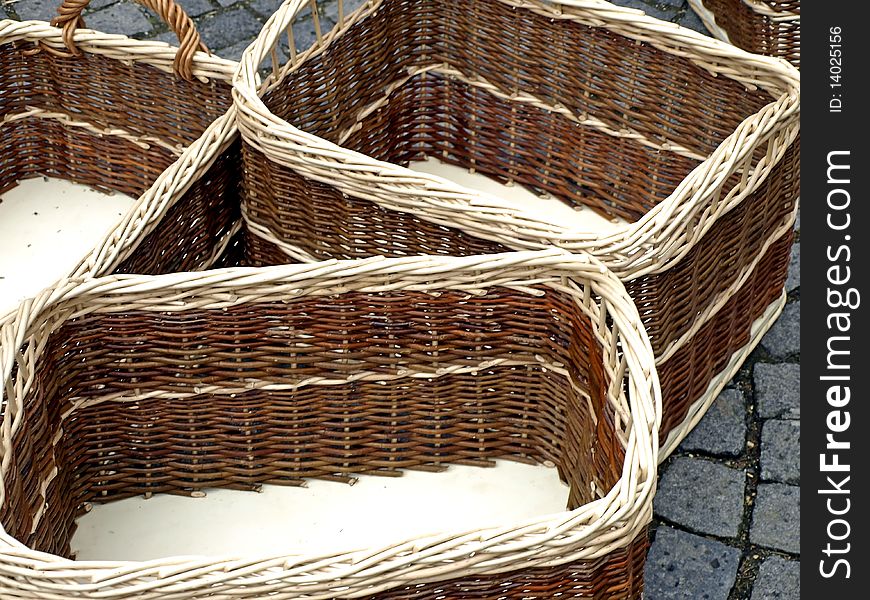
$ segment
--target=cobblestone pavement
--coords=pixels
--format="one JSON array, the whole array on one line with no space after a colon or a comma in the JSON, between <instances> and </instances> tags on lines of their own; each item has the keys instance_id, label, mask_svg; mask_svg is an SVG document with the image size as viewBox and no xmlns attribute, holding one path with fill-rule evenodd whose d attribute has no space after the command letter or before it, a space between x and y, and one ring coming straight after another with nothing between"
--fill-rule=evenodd
<instances>
[{"instance_id":1,"label":"cobblestone pavement","mask_svg":"<svg viewBox=\"0 0 870 600\"><path fill-rule=\"evenodd\" d=\"M800 243L798 230L788 282L789 301L786 310L700 424L661 468L660 488L655 500L655 520L646 578L646 600L789 600L799 598L799 458L800 418L799 393ZM177 0L194 18L207 45L220 56L236 60L282 0ZM173 34L148 11L130 0L92 0L85 16L90 28L173 42ZM640 8L653 16L704 32L703 25L684 0L617 0L617 4ZM0 0L0 15L23 19L51 19L60 0ZM327 23L336 2L322 2Z\"/></svg>"}]
</instances>

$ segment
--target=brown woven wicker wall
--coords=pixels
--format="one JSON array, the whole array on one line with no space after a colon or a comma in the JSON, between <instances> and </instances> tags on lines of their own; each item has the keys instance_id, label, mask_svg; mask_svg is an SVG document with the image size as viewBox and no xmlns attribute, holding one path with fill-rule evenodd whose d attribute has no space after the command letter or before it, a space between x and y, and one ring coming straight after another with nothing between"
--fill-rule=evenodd
<instances>
[{"instance_id":1,"label":"brown woven wicker wall","mask_svg":"<svg viewBox=\"0 0 870 600\"><path fill-rule=\"evenodd\" d=\"M79 57L59 57L44 51L32 54L33 45L17 42L0 45L0 118L8 118L34 108L61 114L101 129L122 129L136 137L156 138L180 150L199 136L209 123L227 110L231 102L227 84L223 82L186 82L142 63L133 67L113 59L86 53ZM136 196L148 189L155 178L177 157L156 143L145 149L118 136L98 136L81 127L61 125L56 119L42 117L23 119L3 126L0 191L4 191L21 179L45 175L68 179L107 191L117 191Z\"/></svg>"},{"instance_id":2,"label":"brown woven wicker wall","mask_svg":"<svg viewBox=\"0 0 870 600\"><path fill-rule=\"evenodd\" d=\"M563 107L578 115L590 114L614 131L630 128L657 144L680 144L700 157L709 154L741 121L772 100L765 92L749 92L737 82L712 75L689 61L603 30L547 19L527 11L517 11L500 2L461 2L447 0L420 2L388 1L374 14L357 23L319 55L309 59L263 99L270 111L302 130L382 160L402 164L429 155L505 181L514 181L556 196L572 205L582 204L609 215L635 220L670 193L699 161L581 125L560 114L523 103L502 99L492 92L429 72L408 79L408 69L444 62L469 77L485 81L502 94L531 93L546 105ZM305 238L307 231L296 231L293 222L281 221L274 214L299 188L281 186L291 175L254 153L246 160L252 194L246 199L252 216L288 240ZM384 98L384 89L394 82L406 82L390 94L388 104L361 121L359 130L345 140L364 109ZM315 209L325 216L346 222L331 203L317 202ZM380 239L374 231L355 245L377 245ZM332 203L341 197L334 191Z\"/></svg>"},{"instance_id":3,"label":"brown woven wicker wall","mask_svg":"<svg viewBox=\"0 0 870 600\"><path fill-rule=\"evenodd\" d=\"M143 238L136 248L123 263L114 269L113 273L157 274L197 270L209 265L220 243L240 219L241 144L238 138L230 147L217 157L205 174L195 180L191 186L167 212L156 229ZM230 256L237 245L229 244L223 256ZM230 264L242 264L240 259L230 258Z\"/></svg>"},{"instance_id":4,"label":"brown woven wicker wall","mask_svg":"<svg viewBox=\"0 0 870 600\"><path fill-rule=\"evenodd\" d=\"M43 176L63 178L108 192L121 192L138 198L186 147L196 140L213 120L224 114L232 103L228 82L212 79L209 83L185 81L141 62L131 66L121 61L85 52L80 57L60 57L45 51L33 53L34 44L20 42L0 43L0 119L14 119L2 125L0 144L0 194L24 179ZM235 145L173 208L156 231L140 245L141 250L118 270L123 272L162 273L199 266L215 251L215 243L238 219L239 144ZM137 142L118 135L97 135L93 130L122 130ZM14 118L34 109L51 114ZM67 124L52 114L58 114L88 127Z\"/></svg>"},{"instance_id":5,"label":"brown woven wicker wall","mask_svg":"<svg viewBox=\"0 0 870 600\"><path fill-rule=\"evenodd\" d=\"M583 561L551 568L529 569L517 572L415 585L368 597L364 600L444 600L467 599L491 600L505 598L521 598L525 600L551 600L555 598L579 598L599 600L637 600L642 596L644 564L649 545L647 537L644 533L626 548L615 550L597 560Z\"/></svg>"},{"instance_id":6,"label":"brown woven wicker wall","mask_svg":"<svg viewBox=\"0 0 870 600\"><path fill-rule=\"evenodd\" d=\"M730 288L752 262L758 258L771 235L787 222L794 211L799 194L800 142L798 138L757 189L734 209L722 216L695 246L675 265L661 273L643 276L625 284L638 309L657 355L662 353L675 340L686 333L696 322L699 314ZM790 249L781 248L787 264ZM778 282L778 291L782 289L783 280Z\"/></svg>"},{"instance_id":7,"label":"brown woven wicker wall","mask_svg":"<svg viewBox=\"0 0 870 600\"><path fill-rule=\"evenodd\" d=\"M800 21L776 21L755 10L743 0L702 0L702 2L715 16L716 24L724 30L733 44L751 52L783 58L800 68ZM765 4L777 12L793 13L800 14L800 0L762 0Z\"/></svg>"},{"instance_id":8,"label":"brown woven wicker wall","mask_svg":"<svg viewBox=\"0 0 870 600\"><path fill-rule=\"evenodd\" d=\"M663 397L663 417L660 437L663 441L669 432L685 418L691 405L704 393L713 377L724 369L732 355L749 342L752 323L763 314L770 304L781 296L787 273L793 234L790 230L769 248L749 279L715 316L710 320L684 345L667 360L658 365Z\"/></svg>"},{"instance_id":9,"label":"brown woven wicker wall","mask_svg":"<svg viewBox=\"0 0 870 600\"><path fill-rule=\"evenodd\" d=\"M800 189L799 166L800 142L796 141L760 186L736 208L722 217L692 250L673 267L659 274L643 276L626 284L640 312L657 355L696 324L697 315L735 283L761 251L771 234L787 221L795 208ZM291 242L319 258L356 258L378 253L393 256L424 253L463 254L505 251L501 245L427 222L412 214L385 210L372 203L339 194L334 188L302 177L267 160L246 148L248 170L255 168L258 175L268 171L278 182L274 190L299 190L297 197L309 200L290 204L278 201L253 217L259 220L275 215L270 224L293 223L296 235ZM748 342L751 324L782 291L790 253L790 241L780 241L767 251L751 280L742 286L739 299L732 299L719 315L691 338L677 354L662 365L660 373L665 405L665 418L660 433L662 440L683 419L690 405L704 393L712 377L722 369L732 354ZM256 235L248 236L247 258L255 264L279 264L288 260L286 253Z\"/></svg>"},{"instance_id":10,"label":"brown woven wicker wall","mask_svg":"<svg viewBox=\"0 0 870 600\"><path fill-rule=\"evenodd\" d=\"M164 493L187 494L205 487L253 489L264 483L295 485L310 477L345 480L352 473L398 474L402 469L435 469L448 464L486 465L491 458L554 462L571 487L570 508L593 500L591 489L607 490L620 478L624 454L605 395L607 382L601 351L589 321L571 300L547 287L544 298L493 287L483 297L456 293L348 294L329 298L307 297L284 303L244 304L229 308L164 313L144 312L96 313L72 320L52 333L36 368L37 378L25 400L31 408L13 441L10 471L15 473L0 516L7 531L32 548L67 555L75 517L85 502L99 502L141 494ZM509 358L522 363L425 378L402 377L338 385L309 385L286 391L250 390L249 381L286 383L320 375L341 377L367 370L389 376L414 368L431 371L450 366L472 366L493 358ZM589 401L545 364L549 362L565 365L575 386L588 391ZM42 499L38 486L56 468L57 474ZM74 399L90 403L71 411ZM32 518L47 506L35 529ZM100 400L126 394L127 401ZM138 397L160 390L162 397Z\"/></svg>"}]
</instances>

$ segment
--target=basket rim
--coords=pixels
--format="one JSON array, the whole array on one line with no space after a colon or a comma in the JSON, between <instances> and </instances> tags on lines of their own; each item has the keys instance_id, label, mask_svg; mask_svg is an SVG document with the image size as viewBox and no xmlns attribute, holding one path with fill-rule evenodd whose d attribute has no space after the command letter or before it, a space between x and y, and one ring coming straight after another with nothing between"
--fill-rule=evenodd
<instances>
[{"instance_id":1,"label":"basket rim","mask_svg":"<svg viewBox=\"0 0 870 600\"><path fill-rule=\"evenodd\" d=\"M735 198L718 198L710 181L724 182L730 173L746 160L756 145L776 134L785 139L767 166L768 171L798 134L800 106L800 72L784 60L750 53L680 26L655 19L638 10L617 6L601 0L494 0L521 9L543 11L553 18L567 19L610 29L625 37L646 42L665 52L681 54L702 68L750 86L769 90L776 99L746 119L663 200L638 220L604 234L579 231L539 218L527 209L507 205L493 195L473 190L441 177L425 174L356 152L299 129L270 112L260 96L291 74L287 65L261 82L257 67L268 58L279 37L310 0L286 0L264 26L258 38L244 51L233 78L233 94L241 136L272 159L283 151L309 155L294 162L331 166L333 173L343 167L349 172L364 172L377 181L384 193L409 185L429 193L415 193L413 200L389 200L369 192L366 198L388 209L411 212L428 221L454 228L519 249L535 249L553 245L594 254L625 281L667 269L681 259L721 215L733 208L765 179L766 171ZM354 19L362 19L379 7L385 0L368 0L354 14L298 57L297 67L326 48L332 40L343 34ZM309 173L305 176L335 186L336 179ZM699 224L689 225L693 215L703 212ZM281 163L295 168L288 157Z\"/></svg>"},{"instance_id":2,"label":"basket rim","mask_svg":"<svg viewBox=\"0 0 870 600\"><path fill-rule=\"evenodd\" d=\"M658 427L661 420L661 396L651 345L624 285L595 258L555 249L462 257L423 256L318 262L257 268L235 268L154 276L132 275L68 279L20 305L16 318L0 327L0 351L4 380L2 395L7 414L0 427L0 449L5 457L9 450L8 442L23 409L13 400L27 389L23 379L9 381L20 345L44 330L46 322L59 323L91 311L139 309L159 311L203 308L203 298L211 296L215 307L299 295L405 289L464 289L470 292L487 287L521 286L544 281L572 294L578 302L606 302L607 313L620 333L629 381L628 392L622 391L631 418L620 479L603 497L572 510L484 528L439 533L382 547L330 554L281 556L168 557L151 561L75 561L32 550L0 529L0 587L5 576L26 574L36 580L50 578L53 591L96 591L100 585L135 573L194 572L205 586L262 571L262 582L283 579L288 587L315 597L332 598L337 586L349 585L349 597L397 587L407 581L440 580L472 573L493 573L520 568L551 566L602 556L613 549L626 546L649 524L658 460ZM136 590L170 592L156 580L134 586ZM566 284L573 279L589 287L584 294ZM154 293L167 300L162 305L146 302ZM395 579L382 577L391 567L402 571ZM129 587L104 597L123 596L134 591ZM76 579L88 579L87 589L77 586ZM0 474L0 497L4 494Z\"/></svg>"},{"instance_id":3,"label":"basket rim","mask_svg":"<svg viewBox=\"0 0 870 600\"><path fill-rule=\"evenodd\" d=\"M114 60L147 64L167 73L173 73L172 65L178 52L178 47L159 40L138 40L122 34L107 33L87 28L76 29L73 37L76 47L84 53L100 55ZM62 34L62 29L55 27L44 21L3 19L0 23L0 44L16 42L41 42L57 50L66 50ZM193 75L203 82L215 79L229 82L237 66L237 62L225 59L213 54L209 54L198 50L193 56Z\"/></svg>"}]
</instances>

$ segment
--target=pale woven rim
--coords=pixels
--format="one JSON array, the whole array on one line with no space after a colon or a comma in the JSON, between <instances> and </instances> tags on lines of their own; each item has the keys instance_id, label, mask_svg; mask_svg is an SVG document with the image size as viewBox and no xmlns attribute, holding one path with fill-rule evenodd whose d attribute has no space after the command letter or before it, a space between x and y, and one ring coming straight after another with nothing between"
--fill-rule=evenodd
<instances>
[{"instance_id":1,"label":"pale woven rim","mask_svg":"<svg viewBox=\"0 0 870 600\"><path fill-rule=\"evenodd\" d=\"M574 510L495 527L450 532L354 552L305 556L173 557L146 562L108 561L78 562L31 550L4 532L0 532L0 591L10 597L72 598L81 597L163 599L188 598L207 593L214 598L247 597L298 598L356 597L414 583L556 565L604 556L614 549L627 546L650 523L658 457L658 429L661 417L661 395L649 340L623 284L597 260L554 249L537 252L515 252L491 256L377 258L260 268L237 268L157 276L124 276L67 280L20 305L14 320L3 324L0 335L6 417L0 430L0 495L3 475L9 464L9 440L20 423L23 408L17 401L32 384L33 373L21 363L14 382L10 375L24 343L28 356L40 352L48 333L73 316L122 310L171 311L222 307L308 295L411 289L419 291L463 290L473 294L491 286L504 286L532 293L529 284L545 284L572 296L594 325L612 381L608 395L626 450L621 480L599 499ZM628 374L626 395L622 373Z\"/></svg>"},{"instance_id":2,"label":"pale woven rim","mask_svg":"<svg viewBox=\"0 0 870 600\"><path fill-rule=\"evenodd\" d=\"M632 39L644 41L666 52L675 53L716 74L736 80L749 88L763 88L778 98L747 119L663 201L637 221L606 235L569 230L557 223L543 221L527 210L508 206L494 196L467 189L441 177L421 173L367 157L300 130L270 112L259 95L293 73L306 58L318 54L352 24L375 10L383 0L370 0L335 29L319 37L315 45L279 68L273 47L310 0L287 0L264 26L262 33L242 56L234 80L233 95L238 112L239 129L246 142L273 160L315 180L330 184L344 192L373 201L387 209L412 213L426 220L516 248L539 248L551 245L593 253L624 280L666 270L684 256L721 215L729 211L756 189L799 133L800 73L784 60L751 54L685 28L651 18L639 11L615 6L600 0L565 0L560 3L531 0L495 0L556 19L568 19L611 30ZM262 82L257 68L271 56L274 73ZM735 172L741 173L740 182L734 189L722 189L726 179ZM765 143L765 156L753 164L753 151Z\"/></svg>"},{"instance_id":3,"label":"pale woven rim","mask_svg":"<svg viewBox=\"0 0 870 600\"><path fill-rule=\"evenodd\" d=\"M129 63L141 62L150 65L167 73L174 73L172 68L178 49L164 42L153 40L136 40L120 34L110 34L88 29L78 29L73 37L76 47L83 52L103 56L116 60ZM36 44L40 42L59 51L66 51L62 36L62 30L42 21L31 20L23 21L5 19L0 21L0 44L15 42L32 42ZM199 80L206 82L212 79L229 80L237 66L236 62L198 51L193 58L193 73Z\"/></svg>"}]
</instances>

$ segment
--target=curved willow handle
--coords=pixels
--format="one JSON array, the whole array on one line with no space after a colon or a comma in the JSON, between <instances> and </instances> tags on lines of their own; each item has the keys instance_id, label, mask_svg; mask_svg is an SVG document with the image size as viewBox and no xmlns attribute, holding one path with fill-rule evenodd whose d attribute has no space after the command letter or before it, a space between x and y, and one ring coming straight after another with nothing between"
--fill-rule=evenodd
<instances>
[{"instance_id":1,"label":"curved willow handle","mask_svg":"<svg viewBox=\"0 0 870 600\"><path fill-rule=\"evenodd\" d=\"M179 48L174 61L173 67L176 73L184 79L189 81L193 79L193 57L197 50L209 53L207 48L202 41L194 23L181 6L177 4L172 0L135 0L150 9L175 33L179 41ZM85 26L82 14L83 10L89 5L90 0L63 0L57 15L51 21L52 26L63 28L63 37L65 45L73 55L80 55L80 51L76 48L73 39L74 31Z\"/></svg>"}]
</instances>

